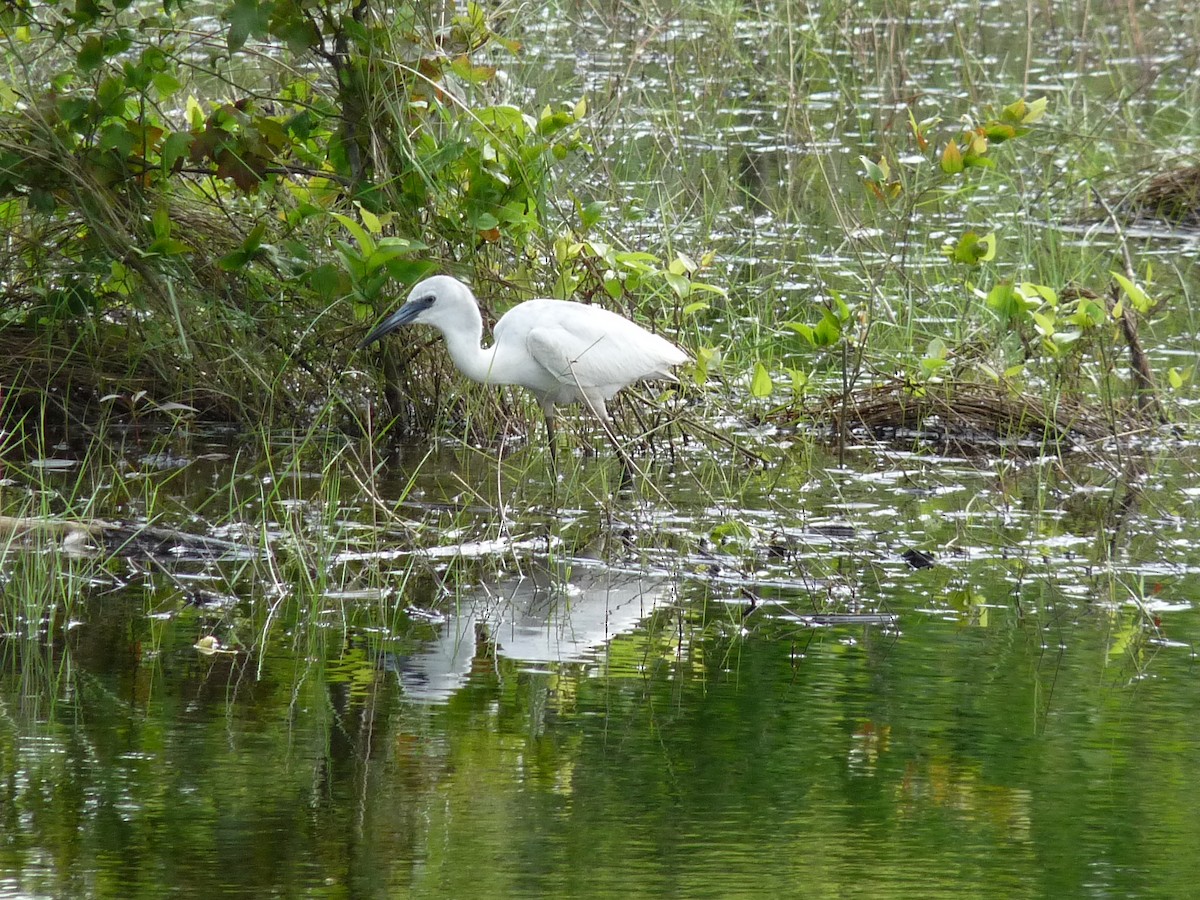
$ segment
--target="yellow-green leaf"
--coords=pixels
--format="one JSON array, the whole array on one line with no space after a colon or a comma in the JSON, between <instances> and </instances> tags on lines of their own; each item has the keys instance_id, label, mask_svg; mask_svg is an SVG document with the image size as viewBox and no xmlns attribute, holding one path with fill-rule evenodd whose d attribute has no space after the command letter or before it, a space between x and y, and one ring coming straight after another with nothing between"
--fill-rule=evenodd
<instances>
[{"instance_id":1,"label":"yellow-green leaf","mask_svg":"<svg viewBox=\"0 0 1200 900\"><path fill-rule=\"evenodd\" d=\"M379 218L367 209L359 205L358 208L360 217L363 224L370 233L377 235L381 233L382 229L381 223Z\"/></svg>"},{"instance_id":2,"label":"yellow-green leaf","mask_svg":"<svg viewBox=\"0 0 1200 900\"><path fill-rule=\"evenodd\" d=\"M881 163L876 163L866 156L860 156L860 161L863 166L865 173L865 177L869 180L881 184L885 183L888 179L888 174L884 167L887 162L881 159Z\"/></svg>"},{"instance_id":3,"label":"yellow-green leaf","mask_svg":"<svg viewBox=\"0 0 1200 900\"><path fill-rule=\"evenodd\" d=\"M1044 337L1051 338L1054 336L1056 328L1053 316L1038 312L1034 312L1031 314L1037 329Z\"/></svg>"},{"instance_id":4,"label":"yellow-green leaf","mask_svg":"<svg viewBox=\"0 0 1200 900\"><path fill-rule=\"evenodd\" d=\"M1028 105L1028 110L1021 120L1021 124L1031 124L1043 117L1047 109L1048 101L1048 97L1041 97L1034 101Z\"/></svg>"},{"instance_id":5,"label":"yellow-green leaf","mask_svg":"<svg viewBox=\"0 0 1200 900\"><path fill-rule=\"evenodd\" d=\"M1003 121L1021 123L1027 113L1027 105L1025 100L1022 98L1003 108L1001 114Z\"/></svg>"},{"instance_id":6,"label":"yellow-green leaf","mask_svg":"<svg viewBox=\"0 0 1200 900\"><path fill-rule=\"evenodd\" d=\"M1153 301L1149 298L1140 286L1121 274L1114 272L1113 276L1132 303L1136 311L1140 313L1148 312L1153 305Z\"/></svg>"},{"instance_id":7,"label":"yellow-green leaf","mask_svg":"<svg viewBox=\"0 0 1200 900\"><path fill-rule=\"evenodd\" d=\"M198 129L203 127L205 118L203 110L198 100L193 96L189 96L185 105L186 117L192 128Z\"/></svg>"},{"instance_id":8,"label":"yellow-green leaf","mask_svg":"<svg viewBox=\"0 0 1200 900\"><path fill-rule=\"evenodd\" d=\"M946 146L942 154L940 164L943 171L948 174L954 174L961 173L964 169L964 164L961 151L955 141L949 141Z\"/></svg>"},{"instance_id":9,"label":"yellow-green leaf","mask_svg":"<svg viewBox=\"0 0 1200 900\"><path fill-rule=\"evenodd\" d=\"M976 265L983 261L989 261L994 258L996 251L996 240L994 232L982 237L971 231L963 233L957 243L949 252L953 260L971 265Z\"/></svg>"},{"instance_id":10,"label":"yellow-green leaf","mask_svg":"<svg viewBox=\"0 0 1200 900\"><path fill-rule=\"evenodd\" d=\"M752 396L756 398L763 398L767 397L772 393L773 387L773 383L769 372L763 363L757 362L755 365L750 388Z\"/></svg>"},{"instance_id":11,"label":"yellow-green leaf","mask_svg":"<svg viewBox=\"0 0 1200 900\"><path fill-rule=\"evenodd\" d=\"M341 224L355 239L363 255L368 255L375 250L375 242L361 225L356 221L348 216L338 213L332 213L333 218Z\"/></svg>"}]
</instances>

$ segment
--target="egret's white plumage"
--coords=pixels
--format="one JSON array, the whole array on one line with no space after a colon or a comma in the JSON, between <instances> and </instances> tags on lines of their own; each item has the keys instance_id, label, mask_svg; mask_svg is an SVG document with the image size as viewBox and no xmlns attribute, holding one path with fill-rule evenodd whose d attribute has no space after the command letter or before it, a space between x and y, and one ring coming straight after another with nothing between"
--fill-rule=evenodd
<instances>
[{"instance_id":1,"label":"egret's white plumage","mask_svg":"<svg viewBox=\"0 0 1200 900\"><path fill-rule=\"evenodd\" d=\"M583 401L602 421L608 422L606 403L622 388L638 380L673 379L672 368L690 358L679 347L609 310L570 301L535 299L517 304L496 323L491 347L482 348L483 326L477 300L467 285L450 276L434 276L415 285L404 305L369 333L360 346L368 345L404 324L429 324L440 330L455 366L470 379L484 384L524 386L536 397L546 417L548 430L553 438L555 407Z\"/></svg>"}]
</instances>

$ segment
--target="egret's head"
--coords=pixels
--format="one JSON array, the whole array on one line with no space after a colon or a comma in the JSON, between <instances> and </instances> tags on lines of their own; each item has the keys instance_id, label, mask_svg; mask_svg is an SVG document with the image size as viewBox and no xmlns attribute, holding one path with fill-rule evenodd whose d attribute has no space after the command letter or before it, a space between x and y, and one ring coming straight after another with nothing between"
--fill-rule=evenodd
<instances>
[{"instance_id":1,"label":"egret's head","mask_svg":"<svg viewBox=\"0 0 1200 900\"><path fill-rule=\"evenodd\" d=\"M468 287L453 277L441 275L425 279L413 287L405 304L397 311L385 319L360 342L359 346L364 347L380 339L405 324L426 324L436 326L444 331L473 314L478 317L478 306Z\"/></svg>"}]
</instances>

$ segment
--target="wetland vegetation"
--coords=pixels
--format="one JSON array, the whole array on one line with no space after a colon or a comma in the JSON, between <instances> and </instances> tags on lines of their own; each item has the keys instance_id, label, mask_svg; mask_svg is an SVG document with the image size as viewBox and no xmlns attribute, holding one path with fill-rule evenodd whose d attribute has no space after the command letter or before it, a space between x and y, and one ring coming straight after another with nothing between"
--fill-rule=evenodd
<instances>
[{"instance_id":1,"label":"wetland vegetation","mask_svg":"<svg viewBox=\"0 0 1200 900\"><path fill-rule=\"evenodd\" d=\"M0 218L0 896L702 896L872 893L879 896L1183 896L1195 883L1200 757L1196 663L1200 462L1195 430L1200 157L1200 24L1190 3L723 2L392 5L284 0L116 5L11 2L0 14ZM458 377L431 333L354 349L417 279L438 270L470 281L492 319L528 296L572 297L620 311L690 352L678 384L614 404L633 479L586 415L565 419L557 471L550 467L536 404L518 391L486 389Z\"/></svg>"}]
</instances>

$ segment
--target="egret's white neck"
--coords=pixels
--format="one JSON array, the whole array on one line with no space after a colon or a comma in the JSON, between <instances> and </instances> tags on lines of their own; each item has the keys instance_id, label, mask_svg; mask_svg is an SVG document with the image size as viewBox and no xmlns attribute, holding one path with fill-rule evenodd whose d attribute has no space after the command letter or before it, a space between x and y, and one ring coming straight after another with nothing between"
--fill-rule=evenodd
<instances>
[{"instance_id":1,"label":"egret's white neck","mask_svg":"<svg viewBox=\"0 0 1200 900\"><path fill-rule=\"evenodd\" d=\"M486 383L494 381L492 370L494 347L482 349L483 328L482 319L476 305L472 302L465 312L464 318L455 321L452 328L441 328L447 349L456 367L471 380L480 383Z\"/></svg>"}]
</instances>

